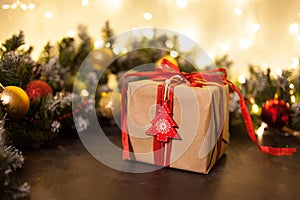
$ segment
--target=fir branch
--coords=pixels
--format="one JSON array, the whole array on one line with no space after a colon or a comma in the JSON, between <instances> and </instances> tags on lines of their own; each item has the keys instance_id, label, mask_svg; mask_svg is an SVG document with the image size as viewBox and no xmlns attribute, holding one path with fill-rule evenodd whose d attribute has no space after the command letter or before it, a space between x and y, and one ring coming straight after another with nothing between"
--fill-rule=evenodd
<instances>
[{"instance_id":1,"label":"fir branch","mask_svg":"<svg viewBox=\"0 0 300 200\"><path fill-rule=\"evenodd\" d=\"M270 71L268 70L265 72L261 70L259 66L251 65L249 66L250 78L246 80L245 86L246 92L246 98L254 98L256 103L260 106L262 106L262 105L266 100L273 99L278 87L277 84L277 80L273 79L270 75Z\"/></svg>"},{"instance_id":2,"label":"fir branch","mask_svg":"<svg viewBox=\"0 0 300 200\"><path fill-rule=\"evenodd\" d=\"M109 21L106 21L105 24L104 28L103 26L101 33L102 31L102 38L104 42L105 40L105 43L109 43L110 44L110 48L112 47L115 41L113 37L114 35L114 31L111 29Z\"/></svg>"},{"instance_id":3,"label":"fir branch","mask_svg":"<svg viewBox=\"0 0 300 200\"><path fill-rule=\"evenodd\" d=\"M229 73L230 68L233 64L233 61L229 60L228 56L229 57L226 53L225 55L224 55L220 57L216 57L214 62L216 63L214 64L218 67L226 68Z\"/></svg>"},{"instance_id":4,"label":"fir branch","mask_svg":"<svg viewBox=\"0 0 300 200\"><path fill-rule=\"evenodd\" d=\"M67 38L63 38L58 44L59 56L59 62L63 67L70 66L70 63L73 63L75 55L76 55L76 51L75 42L74 38L69 37L65 37Z\"/></svg>"},{"instance_id":5,"label":"fir branch","mask_svg":"<svg viewBox=\"0 0 300 200\"><path fill-rule=\"evenodd\" d=\"M17 200L25 199L29 199L30 187L27 183L21 183L19 179L16 176L16 171L23 166L24 161L24 157L20 151L13 146L6 146L4 137L4 133L7 131L4 128L4 123L0 123L0 128L0 182L0 199L13 199ZM1 117L0 120L2 122L4 122L5 119Z\"/></svg>"},{"instance_id":6,"label":"fir branch","mask_svg":"<svg viewBox=\"0 0 300 200\"><path fill-rule=\"evenodd\" d=\"M23 31L20 31L18 35L13 34L12 38L6 40L2 45L4 48L2 48L2 52L6 53L4 52L16 51L21 45L25 44L25 36Z\"/></svg>"},{"instance_id":7,"label":"fir branch","mask_svg":"<svg viewBox=\"0 0 300 200\"><path fill-rule=\"evenodd\" d=\"M47 43L44 47L41 53L40 54L38 61L44 64L48 63L53 56L54 58L54 46L52 46L50 42L47 42Z\"/></svg>"},{"instance_id":8,"label":"fir branch","mask_svg":"<svg viewBox=\"0 0 300 200\"><path fill-rule=\"evenodd\" d=\"M13 85L18 86L23 88L33 79L32 74L33 76L33 70L38 64L33 61L29 55L25 54L21 54L17 52L11 52L5 53L2 57L0 63L0 79L3 85L7 86L8 85Z\"/></svg>"},{"instance_id":9,"label":"fir branch","mask_svg":"<svg viewBox=\"0 0 300 200\"><path fill-rule=\"evenodd\" d=\"M76 54L74 58L74 69L72 70L72 74L76 74L79 67L90 52L92 51L93 47L92 40L88 33L87 32L87 27L86 27L82 25L78 26L78 35L81 40L81 42L77 50Z\"/></svg>"}]
</instances>

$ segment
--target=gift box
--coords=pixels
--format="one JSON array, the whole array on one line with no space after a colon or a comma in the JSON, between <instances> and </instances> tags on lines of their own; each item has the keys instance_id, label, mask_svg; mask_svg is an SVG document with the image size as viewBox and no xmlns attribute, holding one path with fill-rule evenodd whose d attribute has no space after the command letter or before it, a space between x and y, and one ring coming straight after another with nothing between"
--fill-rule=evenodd
<instances>
[{"instance_id":1,"label":"gift box","mask_svg":"<svg viewBox=\"0 0 300 200\"><path fill-rule=\"evenodd\" d=\"M166 89L166 85L163 81L145 80L139 80L128 83L126 93L126 105L123 111L126 112L126 118L122 122L126 127L126 138L123 134L123 144L133 152L124 157L125 159L134 160L141 162L207 174L212 168L225 151L229 142L229 91L227 85L219 84L207 84L200 87L192 87L190 84L182 83L177 84L170 88L172 102L166 100L168 107L166 113L166 119L160 119L159 111L165 101ZM168 128L171 130L172 135L166 138L163 131ZM160 96L159 92L159 87L164 90ZM152 132L157 129L161 131L157 134ZM169 120L169 123L163 123L165 120Z\"/></svg>"},{"instance_id":2,"label":"gift box","mask_svg":"<svg viewBox=\"0 0 300 200\"><path fill-rule=\"evenodd\" d=\"M240 99L240 109L247 131L249 137L261 152L276 156L290 155L296 152L296 148L286 147L273 147L259 144L255 132L250 114L243 96L239 90L232 82L227 79L225 69L219 68L207 71L193 73L189 73L180 72L178 67L174 65L167 60L163 60L160 68L156 68L156 71L131 72L124 75L122 85L122 107L121 111L123 159L128 160L135 160L141 162L207 174L221 157L227 148L229 141L229 88L238 94ZM173 81L174 77L179 80Z\"/></svg>"}]
</instances>

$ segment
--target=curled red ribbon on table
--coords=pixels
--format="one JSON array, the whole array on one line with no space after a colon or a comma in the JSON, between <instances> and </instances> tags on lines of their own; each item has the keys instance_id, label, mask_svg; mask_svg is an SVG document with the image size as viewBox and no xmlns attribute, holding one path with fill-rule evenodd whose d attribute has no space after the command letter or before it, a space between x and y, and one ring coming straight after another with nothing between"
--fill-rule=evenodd
<instances>
[{"instance_id":1,"label":"curled red ribbon on table","mask_svg":"<svg viewBox=\"0 0 300 200\"><path fill-rule=\"evenodd\" d=\"M145 72L135 72L129 73L124 75L123 79L122 96L122 112L121 116L122 126L122 133L123 155L123 159L130 159L130 148L128 132L126 120L126 107L127 99L126 94L127 86L125 82L128 77L147 77L154 80L165 80L175 75L179 75L185 78L191 87L201 87L207 85L213 85L214 83L224 85L228 85L239 95L240 99L240 107L242 114L247 130L248 134L250 138L258 147L262 152L276 156L290 155L296 152L296 148L277 147L263 146L259 145L256 137L251 116L246 105L244 98L238 88L230 81L227 78L226 70L222 68L200 72L194 73L188 73L180 72L178 67L174 65L170 62L168 60L164 59L161 64L161 68L159 68L155 71ZM155 149L163 148L160 145L160 147L156 146ZM167 145L167 151L170 151L169 147Z\"/></svg>"}]
</instances>

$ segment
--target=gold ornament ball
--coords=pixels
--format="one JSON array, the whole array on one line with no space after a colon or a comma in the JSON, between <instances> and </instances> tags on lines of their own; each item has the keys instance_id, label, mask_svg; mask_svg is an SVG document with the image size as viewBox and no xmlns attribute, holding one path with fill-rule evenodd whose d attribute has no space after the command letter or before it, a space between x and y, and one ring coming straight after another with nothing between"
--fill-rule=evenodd
<instances>
[{"instance_id":1,"label":"gold ornament ball","mask_svg":"<svg viewBox=\"0 0 300 200\"><path fill-rule=\"evenodd\" d=\"M121 105L121 94L117 92L114 92L110 91L108 92L103 92L101 93L101 97L99 103L99 109L102 115L107 118L109 119L113 119L114 118L119 117L120 113Z\"/></svg>"},{"instance_id":2,"label":"gold ornament ball","mask_svg":"<svg viewBox=\"0 0 300 200\"><path fill-rule=\"evenodd\" d=\"M25 116L29 109L30 105L30 101L28 96L26 92L22 89L18 87L14 86L6 86L0 94L0 99L3 103L8 105L7 114L8 118L13 120L17 120Z\"/></svg>"}]
</instances>

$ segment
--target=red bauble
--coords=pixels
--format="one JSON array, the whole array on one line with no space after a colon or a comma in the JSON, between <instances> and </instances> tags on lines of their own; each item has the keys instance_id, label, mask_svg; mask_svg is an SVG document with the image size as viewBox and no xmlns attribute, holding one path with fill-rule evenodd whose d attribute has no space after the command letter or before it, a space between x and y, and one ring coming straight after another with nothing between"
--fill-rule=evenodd
<instances>
[{"instance_id":1,"label":"red bauble","mask_svg":"<svg viewBox=\"0 0 300 200\"><path fill-rule=\"evenodd\" d=\"M25 90L28 95L29 98L34 100L35 101L36 101L38 97L43 98L47 96L49 94L53 94L53 93L52 89L49 84L43 81L39 80L33 80L35 81L31 81L27 86Z\"/></svg>"},{"instance_id":2,"label":"red bauble","mask_svg":"<svg viewBox=\"0 0 300 200\"><path fill-rule=\"evenodd\" d=\"M276 99L272 99L265 102L263 106L261 116L262 120L266 123L271 127L277 128L281 128L286 125L287 125L289 118L289 109L290 111L288 104L283 100Z\"/></svg>"}]
</instances>

